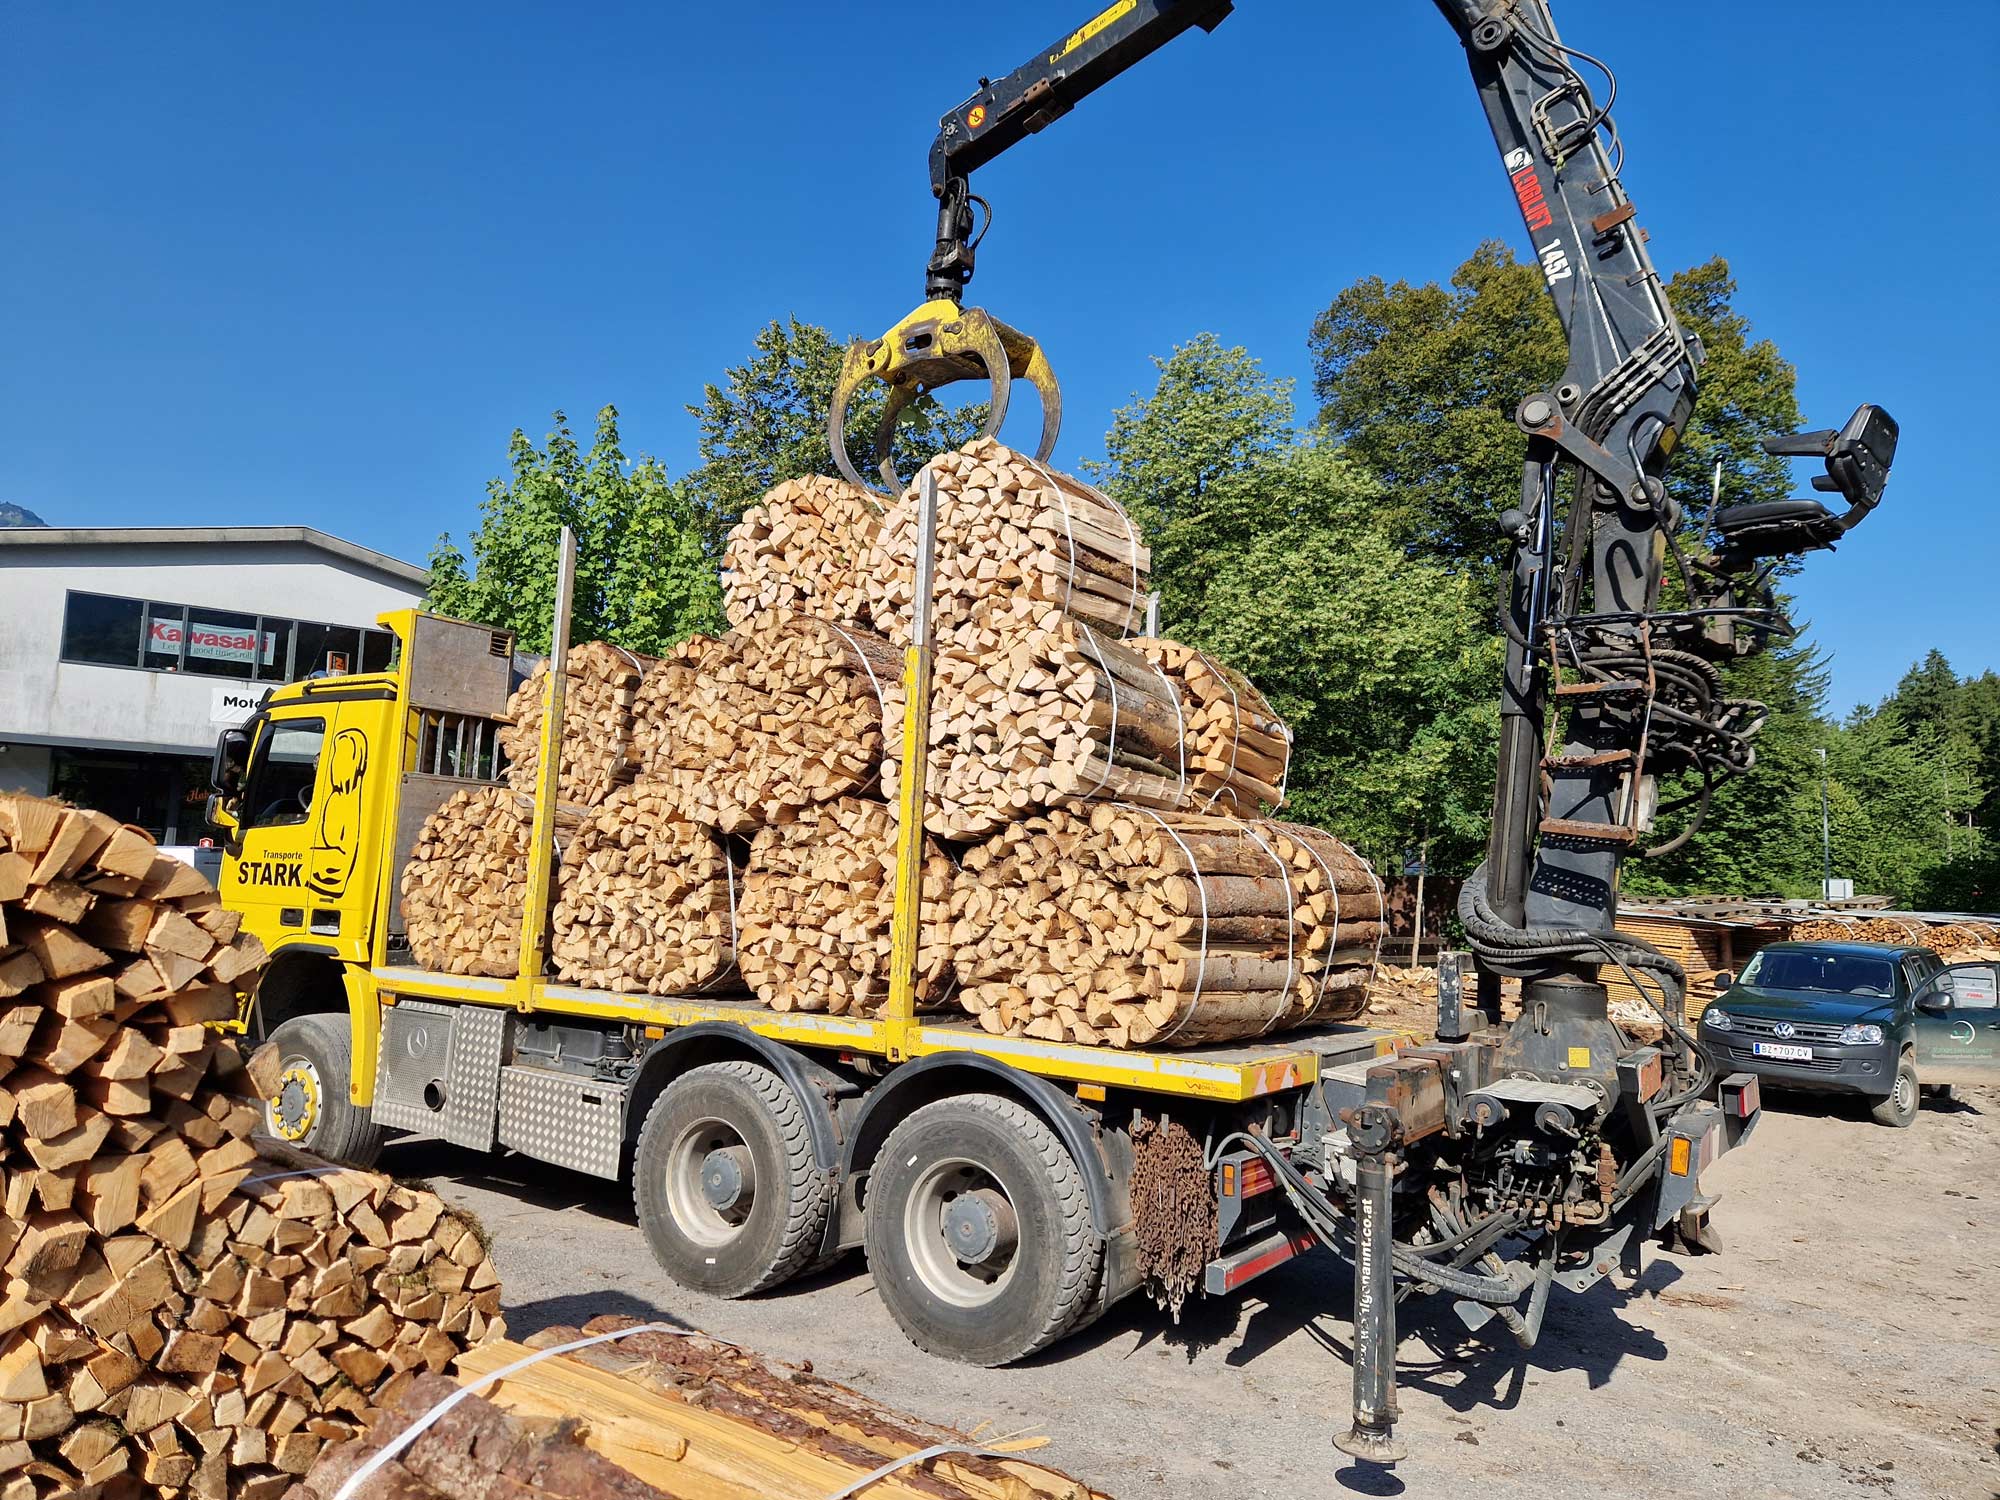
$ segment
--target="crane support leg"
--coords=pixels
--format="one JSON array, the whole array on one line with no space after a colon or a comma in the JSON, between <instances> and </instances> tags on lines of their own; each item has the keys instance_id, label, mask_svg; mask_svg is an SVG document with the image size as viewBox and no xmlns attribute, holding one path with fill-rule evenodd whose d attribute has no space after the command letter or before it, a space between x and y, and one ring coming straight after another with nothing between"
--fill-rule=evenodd
<instances>
[{"instance_id":1,"label":"crane support leg","mask_svg":"<svg viewBox=\"0 0 2000 1500\"><path fill-rule=\"evenodd\" d=\"M1350 1432L1334 1441L1338 1450L1370 1463L1392 1463L1405 1456L1406 1449L1393 1430L1397 1415L1395 1364L1397 1342L1394 1286L1392 1194L1396 1129L1393 1113L1379 1106L1364 1106L1350 1134L1358 1146L1354 1209L1356 1243L1353 1324L1353 1411Z\"/></svg>"}]
</instances>

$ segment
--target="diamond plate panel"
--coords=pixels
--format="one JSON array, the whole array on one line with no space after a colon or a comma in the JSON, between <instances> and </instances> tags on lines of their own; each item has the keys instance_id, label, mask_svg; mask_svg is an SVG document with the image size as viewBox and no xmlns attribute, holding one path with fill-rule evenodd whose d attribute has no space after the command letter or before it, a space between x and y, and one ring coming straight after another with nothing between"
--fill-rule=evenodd
<instances>
[{"instance_id":1,"label":"diamond plate panel","mask_svg":"<svg viewBox=\"0 0 2000 1500\"><path fill-rule=\"evenodd\" d=\"M502 1008L467 1004L456 1008L442 1131L446 1141L478 1150L491 1150L495 1142L500 1067L507 1050L514 1012Z\"/></svg>"},{"instance_id":2,"label":"diamond plate panel","mask_svg":"<svg viewBox=\"0 0 2000 1500\"><path fill-rule=\"evenodd\" d=\"M448 1092L454 1037L453 1019L458 1008L407 999L384 1009L372 1117L377 1123L393 1128L430 1133L440 1133L444 1111L429 1108L425 1094L433 1082Z\"/></svg>"},{"instance_id":3,"label":"diamond plate panel","mask_svg":"<svg viewBox=\"0 0 2000 1500\"><path fill-rule=\"evenodd\" d=\"M533 1067L509 1066L500 1069L497 1134L500 1143L539 1160L612 1180L620 1176L625 1090L623 1086Z\"/></svg>"}]
</instances>

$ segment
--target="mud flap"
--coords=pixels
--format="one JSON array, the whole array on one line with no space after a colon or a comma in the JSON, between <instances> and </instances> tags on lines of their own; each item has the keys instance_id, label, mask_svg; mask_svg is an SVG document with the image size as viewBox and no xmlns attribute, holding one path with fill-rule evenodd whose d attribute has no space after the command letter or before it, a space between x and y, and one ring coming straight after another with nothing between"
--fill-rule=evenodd
<instances>
[{"instance_id":1,"label":"mud flap","mask_svg":"<svg viewBox=\"0 0 2000 1500\"><path fill-rule=\"evenodd\" d=\"M1698 1195L1661 1233L1662 1247L1671 1253L1691 1255L1723 1253L1724 1246L1711 1220L1711 1210L1720 1195Z\"/></svg>"}]
</instances>

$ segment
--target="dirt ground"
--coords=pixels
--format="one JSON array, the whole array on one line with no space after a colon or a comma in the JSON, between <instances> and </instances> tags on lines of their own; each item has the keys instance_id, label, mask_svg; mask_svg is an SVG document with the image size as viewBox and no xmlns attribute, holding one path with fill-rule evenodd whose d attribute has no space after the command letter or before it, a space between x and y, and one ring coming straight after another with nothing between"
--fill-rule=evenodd
<instances>
[{"instance_id":1,"label":"dirt ground","mask_svg":"<svg viewBox=\"0 0 2000 1500\"><path fill-rule=\"evenodd\" d=\"M1950 1106L1928 1106L1908 1132L1873 1126L1858 1109L1778 1097L1751 1143L1710 1170L1726 1254L1688 1259L1652 1255L1636 1286L1613 1282L1552 1303L1541 1343L1530 1353L1465 1341L1446 1306L1407 1308L1399 1365L1408 1459L1391 1471L1357 1467L1329 1446L1347 1411L1350 1276L1324 1253L1293 1262L1230 1299L1191 1304L1178 1326L1139 1297L1024 1367L993 1371L955 1366L912 1349L875 1297L860 1255L774 1295L731 1304L681 1290L654 1267L620 1188L515 1158L490 1158L420 1139L393 1143L382 1164L395 1174L428 1178L492 1229L514 1334L611 1311L669 1317L816 1369L926 1417L1005 1432L1043 1431L1054 1441L1040 1456L1124 1500L1359 1494L1422 1497L1678 1496L1779 1497L1996 1497L2000 1484L2000 1091L1979 1091Z\"/></svg>"}]
</instances>

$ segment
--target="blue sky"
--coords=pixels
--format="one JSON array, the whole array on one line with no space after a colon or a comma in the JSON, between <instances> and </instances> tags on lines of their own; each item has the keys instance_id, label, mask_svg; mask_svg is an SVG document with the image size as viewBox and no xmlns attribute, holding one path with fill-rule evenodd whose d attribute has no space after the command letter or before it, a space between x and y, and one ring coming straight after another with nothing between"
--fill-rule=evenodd
<instances>
[{"instance_id":1,"label":"blue sky","mask_svg":"<svg viewBox=\"0 0 2000 1500\"><path fill-rule=\"evenodd\" d=\"M1086 18L1090 5L769 4L749 7L308 4L146 7L15 2L0 82L0 278L7 304L0 350L0 494L59 524L308 523L419 561L440 530L464 531L516 425L539 437L557 407L582 424L606 401L623 411L628 447L691 466L695 429L684 409L771 317L791 313L845 334L876 332L917 302L933 219L923 162L938 112ZM1997 667L1990 354L2000 330L1992 274L2000 95L1990 4L1689 0L1667 7L1572 0L1557 12L1566 37L1618 69L1627 184L1665 270L1724 253L1740 280L1739 308L1797 364L1808 423L1834 425L1862 399L1882 402L1902 421L1904 447L1884 507L1838 553L1810 561L1802 603L1834 661L1836 708L1879 696L1933 644L1963 671ZM1453 37L1425 0L1363 5L1243 0L1218 32L1184 37L978 177L1000 217L982 252L976 299L1044 339L1066 388L1065 463L1098 453L1112 409L1151 383L1150 357L1207 328L1306 383L1305 327L1355 276L1442 278L1484 236L1521 244L1521 229Z\"/></svg>"}]
</instances>

